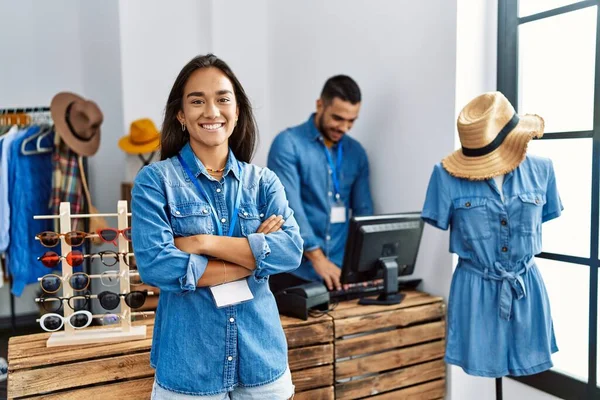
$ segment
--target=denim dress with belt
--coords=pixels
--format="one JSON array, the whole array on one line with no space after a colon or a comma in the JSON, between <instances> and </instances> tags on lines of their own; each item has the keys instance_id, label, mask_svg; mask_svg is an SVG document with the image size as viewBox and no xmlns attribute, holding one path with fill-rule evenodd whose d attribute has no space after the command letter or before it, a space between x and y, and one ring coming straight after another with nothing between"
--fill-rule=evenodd
<instances>
[{"instance_id":1,"label":"denim dress with belt","mask_svg":"<svg viewBox=\"0 0 600 400\"><path fill-rule=\"evenodd\" d=\"M430 180L422 215L424 221L443 230L450 228L450 252L458 254L459 259L451 284L448 308L448 328L445 360L449 363L460 366L469 374L487 377L517 376L534 374L552 368L551 354L558 351L555 338L548 295L540 273L533 257L542 251L542 223L558 217L563 209L558 192L552 162L548 159L529 155L515 170L505 175L502 191L503 199L493 179L474 181L453 177L439 164L435 166Z\"/></svg>"}]
</instances>

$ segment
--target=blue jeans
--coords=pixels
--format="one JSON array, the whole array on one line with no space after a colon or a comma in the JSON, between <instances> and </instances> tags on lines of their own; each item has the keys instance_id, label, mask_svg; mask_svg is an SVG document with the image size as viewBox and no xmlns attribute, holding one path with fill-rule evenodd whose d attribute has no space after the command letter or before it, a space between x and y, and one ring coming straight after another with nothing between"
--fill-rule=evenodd
<instances>
[{"instance_id":1,"label":"blue jeans","mask_svg":"<svg viewBox=\"0 0 600 400\"><path fill-rule=\"evenodd\" d=\"M261 386L245 387L237 387L232 391L215 395L201 396L197 396L182 394L167 390L159 386L155 381L152 389L151 400L262 400L266 399L273 400L283 400L292 399L294 395L294 386L292 383L289 367L282 376L273 382Z\"/></svg>"}]
</instances>

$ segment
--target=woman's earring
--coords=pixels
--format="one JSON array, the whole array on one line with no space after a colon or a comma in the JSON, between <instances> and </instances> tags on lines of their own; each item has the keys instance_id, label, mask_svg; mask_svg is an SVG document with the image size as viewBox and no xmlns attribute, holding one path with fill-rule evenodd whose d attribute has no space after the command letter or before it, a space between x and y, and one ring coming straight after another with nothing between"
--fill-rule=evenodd
<instances>
[{"instance_id":1,"label":"woman's earring","mask_svg":"<svg viewBox=\"0 0 600 400\"><path fill-rule=\"evenodd\" d=\"M186 130L186 127L184 122L181 122L181 130L184 131Z\"/></svg>"}]
</instances>

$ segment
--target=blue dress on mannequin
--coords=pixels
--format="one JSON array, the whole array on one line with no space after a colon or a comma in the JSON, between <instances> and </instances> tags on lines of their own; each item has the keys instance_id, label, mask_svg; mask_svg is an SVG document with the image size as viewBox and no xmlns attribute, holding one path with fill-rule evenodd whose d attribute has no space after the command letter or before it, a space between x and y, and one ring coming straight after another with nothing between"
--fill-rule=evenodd
<instances>
[{"instance_id":1,"label":"blue dress on mannequin","mask_svg":"<svg viewBox=\"0 0 600 400\"><path fill-rule=\"evenodd\" d=\"M468 374L487 377L517 376L534 374L552 368L551 354L558 351L555 338L548 296L540 273L535 264L534 256L542 251L542 223L560 216L563 207L558 193L552 161L545 158L528 156L515 170L505 175L501 189L493 179L474 181L453 177L439 164L435 166L430 180L422 215L424 221L443 230L450 228L450 252L456 253L459 259L451 284L448 311L448 329L445 360L449 363L462 367Z\"/></svg>"}]
</instances>

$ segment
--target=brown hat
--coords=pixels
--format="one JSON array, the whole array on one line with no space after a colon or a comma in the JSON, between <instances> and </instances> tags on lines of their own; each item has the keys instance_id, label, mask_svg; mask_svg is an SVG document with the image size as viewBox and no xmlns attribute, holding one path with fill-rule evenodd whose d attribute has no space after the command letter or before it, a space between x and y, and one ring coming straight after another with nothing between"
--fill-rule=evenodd
<instances>
[{"instance_id":1,"label":"brown hat","mask_svg":"<svg viewBox=\"0 0 600 400\"><path fill-rule=\"evenodd\" d=\"M103 120L103 115L97 104L92 101L88 101L75 94L67 92L61 92L54 96L51 102L50 109L52 118L54 122L56 131L68 146L76 153L83 156L90 156L96 153L100 144L100 126Z\"/></svg>"},{"instance_id":2,"label":"brown hat","mask_svg":"<svg viewBox=\"0 0 600 400\"><path fill-rule=\"evenodd\" d=\"M544 121L540 116L527 114L522 116L518 115L506 97L501 92L489 92L481 95L470 101L462 110L457 121L458 132L462 148L454 152L442 160L443 167L453 176L472 180L484 180L511 172L525 159L528 143L533 137L541 138L544 130Z\"/></svg>"},{"instance_id":3,"label":"brown hat","mask_svg":"<svg viewBox=\"0 0 600 400\"><path fill-rule=\"evenodd\" d=\"M122 137L118 143L119 147L125 152L131 154L140 154L153 152L157 150L160 144L160 135L154 123L149 119L145 118L136 120L131 123L129 135Z\"/></svg>"}]
</instances>

